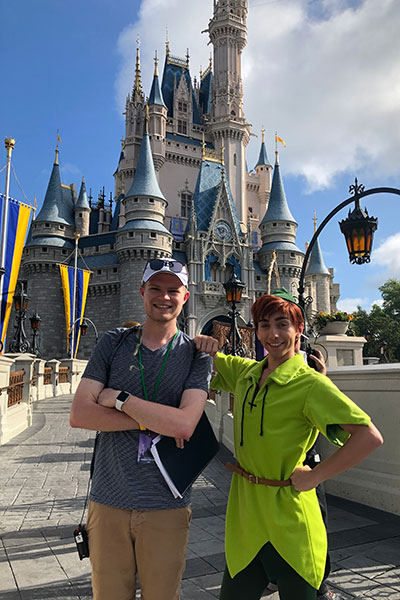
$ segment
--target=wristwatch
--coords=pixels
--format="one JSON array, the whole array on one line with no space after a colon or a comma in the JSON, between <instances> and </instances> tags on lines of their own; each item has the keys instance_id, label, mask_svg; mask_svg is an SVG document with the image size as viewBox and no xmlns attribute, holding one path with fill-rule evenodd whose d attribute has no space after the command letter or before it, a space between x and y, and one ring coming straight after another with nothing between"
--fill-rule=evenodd
<instances>
[{"instance_id":1,"label":"wristwatch","mask_svg":"<svg viewBox=\"0 0 400 600\"><path fill-rule=\"evenodd\" d=\"M131 394L125 391L121 391L117 396L115 402L115 408L120 411L122 411L122 408L127 399L128 399L130 395Z\"/></svg>"}]
</instances>

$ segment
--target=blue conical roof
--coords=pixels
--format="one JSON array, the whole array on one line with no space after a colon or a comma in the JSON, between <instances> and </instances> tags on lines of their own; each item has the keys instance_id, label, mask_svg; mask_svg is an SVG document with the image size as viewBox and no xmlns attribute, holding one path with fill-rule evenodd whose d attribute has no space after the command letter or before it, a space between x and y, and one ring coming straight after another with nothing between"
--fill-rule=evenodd
<instances>
[{"instance_id":1,"label":"blue conical roof","mask_svg":"<svg viewBox=\"0 0 400 600\"><path fill-rule=\"evenodd\" d=\"M126 197L139 196L145 195L155 197L166 201L166 200L160 189L157 179L150 144L149 136L146 132L143 137L136 170L134 178Z\"/></svg>"},{"instance_id":2,"label":"blue conical roof","mask_svg":"<svg viewBox=\"0 0 400 600\"><path fill-rule=\"evenodd\" d=\"M264 223L274 221L289 221L297 224L289 209L286 198L283 184L280 172L280 166L277 162L275 165L272 182L269 202L267 210L261 223Z\"/></svg>"},{"instance_id":3,"label":"blue conical roof","mask_svg":"<svg viewBox=\"0 0 400 600\"><path fill-rule=\"evenodd\" d=\"M255 167L267 165L269 166L270 164L268 159L266 147L264 142L262 142L259 155L258 161Z\"/></svg>"},{"instance_id":4,"label":"blue conical roof","mask_svg":"<svg viewBox=\"0 0 400 600\"><path fill-rule=\"evenodd\" d=\"M90 210L89 202L88 201L85 183L84 179L82 179L82 182L80 190L78 199L76 204L76 208L78 208L86 210Z\"/></svg>"},{"instance_id":5,"label":"blue conical roof","mask_svg":"<svg viewBox=\"0 0 400 600\"><path fill-rule=\"evenodd\" d=\"M39 222L47 221L74 226L74 207L71 194L63 194L63 190L61 182L60 169L57 158L53 166L45 197L42 207L36 219Z\"/></svg>"},{"instance_id":6,"label":"blue conical roof","mask_svg":"<svg viewBox=\"0 0 400 600\"><path fill-rule=\"evenodd\" d=\"M318 238L312 249L308 265L306 272L308 274L330 274L330 273L325 264L323 258Z\"/></svg>"},{"instance_id":7,"label":"blue conical roof","mask_svg":"<svg viewBox=\"0 0 400 600\"><path fill-rule=\"evenodd\" d=\"M163 106L167 108L163 98L160 86L158 74L154 74L153 80L149 98L148 103L149 106L154 105L159 105Z\"/></svg>"}]
</instances>

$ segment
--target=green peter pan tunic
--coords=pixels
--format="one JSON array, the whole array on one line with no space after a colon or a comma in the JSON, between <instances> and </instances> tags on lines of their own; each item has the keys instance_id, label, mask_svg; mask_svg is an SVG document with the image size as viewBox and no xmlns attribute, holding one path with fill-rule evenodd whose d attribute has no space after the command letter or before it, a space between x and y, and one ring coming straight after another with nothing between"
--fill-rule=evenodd
<instances>
[{"instance_id":1,"label":"green peter pan tunic","mask_svg":"<svg viewBox=\"0 0 400 600\"><path fill-rule=\"evenodd\" d=\"M371 419L328 379L306 365L300 353L278 366L259 390L257 385L269 357L260 362L218 353L215 362L218 373L211 383L213 389L223 390L235 394L234 411L234 441L236 458L244 470L260 477L279 480L288 479L296 467L303 464L306 452L313 446L319 432L337 446L342 446L349 436L338 424L352 424L369 425ZM318 590L323 577L327 550L327 536L315 490L298 493L292 486L280 488L251 483L238 474L233 474L226 516L226 558L229 571L232 578L250 563L265 544L270 541L278 553L312 586Z\"/></svg>"}]
</instances>

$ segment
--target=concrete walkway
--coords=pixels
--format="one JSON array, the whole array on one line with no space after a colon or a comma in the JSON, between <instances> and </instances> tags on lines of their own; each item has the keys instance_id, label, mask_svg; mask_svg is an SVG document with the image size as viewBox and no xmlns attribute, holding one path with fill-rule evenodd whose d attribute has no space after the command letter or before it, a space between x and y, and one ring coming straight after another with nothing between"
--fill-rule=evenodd
<instances>
[{"instance_id":1,"label":"concrete walkway","mask_svg":"<svg viewBox=\"0 0 400 600\"><path fill-rule=\"evenodd\" d=\"M71 429L67 423L71 396L54 398L35 403L33 426L0 449L0 600L40 600L60 598L66 600L91 599L89 560L78 560L72 535L73 529L80 520L87 485L94 433ZM339 598L400 599L400 517L329 496L329 540L333 566L330 581ZM182 586L182 600L211 600L218 597L224 563L224 515L231 474L223 465L225 451L221 452L196 483L193 493L193 518L187 555L187 565ZM278 593L264 595L271 600L278 600Z\"/></svg>"}]
</instances>

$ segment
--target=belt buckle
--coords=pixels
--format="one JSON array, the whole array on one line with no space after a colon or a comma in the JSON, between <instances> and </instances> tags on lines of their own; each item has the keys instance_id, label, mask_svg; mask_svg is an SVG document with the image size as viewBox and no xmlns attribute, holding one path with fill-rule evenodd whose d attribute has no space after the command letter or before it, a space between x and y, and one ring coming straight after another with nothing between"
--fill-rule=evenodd
<instances>
[{"instance_id":1,"label":"belt buckle","mask_svg":"<svg viewBox=\"0 0 400 600\"><path fill-rule=\"evenodd\" d=\"M250 474L249 475L249 482L254 484L258 484L258 478L259 480L258 476L257 476Z\"/></svg>"}]
</instances>

